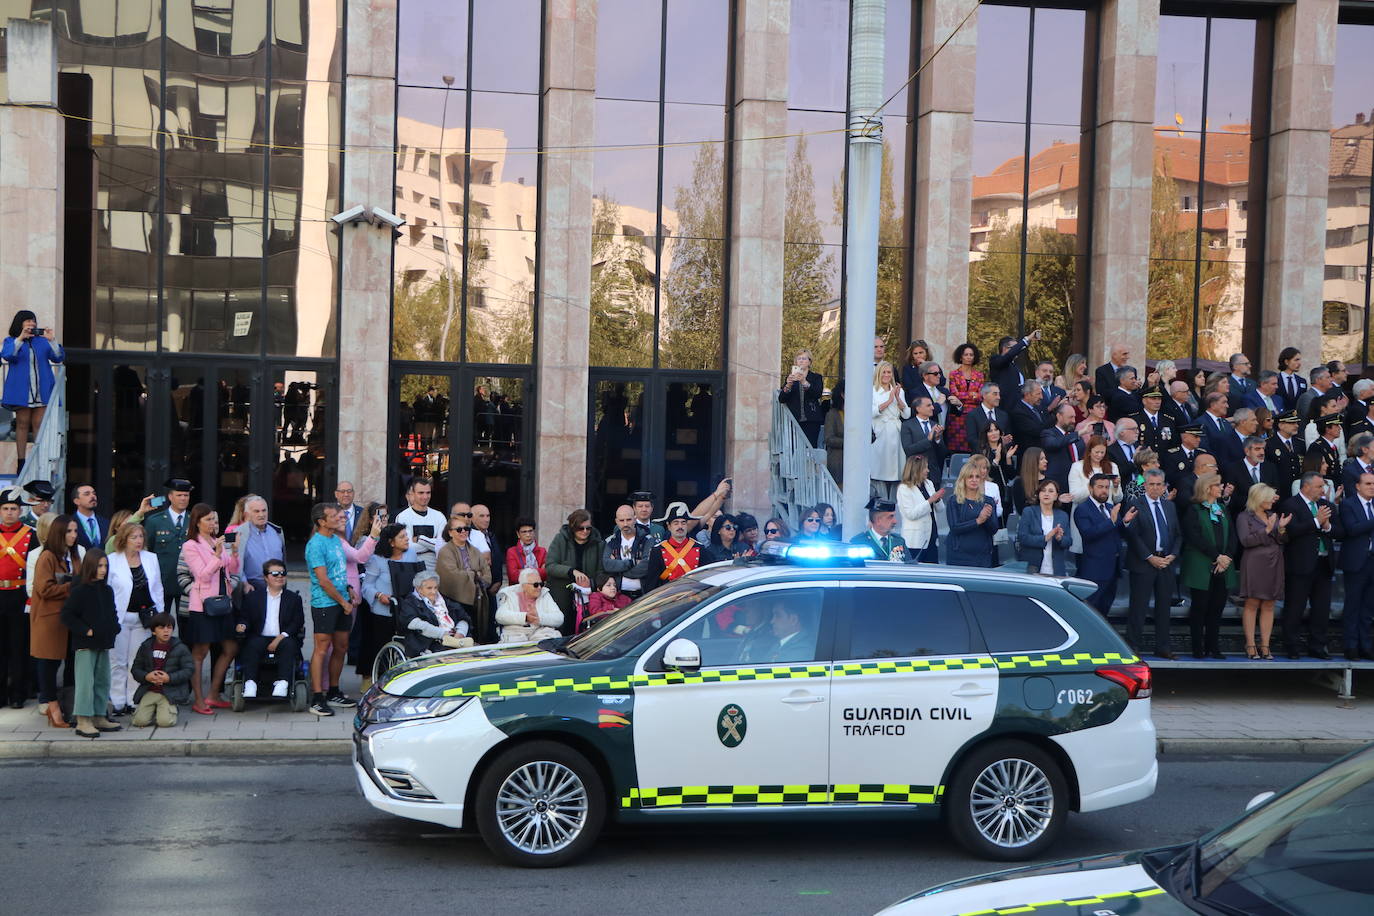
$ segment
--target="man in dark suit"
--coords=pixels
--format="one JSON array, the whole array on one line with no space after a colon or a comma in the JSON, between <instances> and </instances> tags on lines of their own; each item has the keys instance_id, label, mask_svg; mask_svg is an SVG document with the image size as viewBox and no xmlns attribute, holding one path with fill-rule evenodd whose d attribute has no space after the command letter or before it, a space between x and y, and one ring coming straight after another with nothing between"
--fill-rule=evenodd
<instances>
[{"instance_id":1,"label":"man in dark suit","mask_svg":"<svg viewBox=\"0 0 1374 916\"><path fill-rule=\"evenodd\" d=\"M1058 483L1060 494L1069 492L1068 483L1069 473L1073 463L1083 457L1085 447L1080 435L1074 430L1075 412L1070 403L1061 403L1056 410L1054 426L1042 431L1040 443L1048 462L1046 477Z\"/></svg>"},{"instance_id":2,"label":"man in dark suit","mask_svg":"<svg viewBox=\"0 0 1374 916\"><path fill-rule=\"evenodd\" d=\"M1307 382L1301 375L1303 360L1302 352L1294 347L1285 347L1280 353L1277 361L1278 369L1278 388L1287 405L1296 406L1297 402L1307 387Z\"/></svg>"},{"instance_id":3,"label":"man in dark suit","mask_svg":"<svg viewBox=\"0 0 1374 916\"><path fill-rule=\"evenodd\" d=\"M1041 407L1052 416L1058 405L1066 400L1067 392L1063 389L1053 384L1056 372L1055 364L1047 360L1043 360L1036 365L1034 372L1034 378L1041 383L1044 396Z\"/></svg>"},{"instance_id":4,"label":"man in dark suit","mask_svg":"<svg viewBox=\"0 0 1374 916\"><path fill-rule=\"evenodd\" d=\"M1300 426L1297 411L1290 409L1276 417L1276 432L1266 440L1266 462L1278 469L1279 492L1282 500L1293 492L1292 484L1301 476L1303 458L1306 452L1306 445L1298 435Z\"/></svg>"},{"instance_id":5,"label":"man in dark suit","mask_svg":"<svg viewBox=\"0 0 1374 916\"><path fill-rule=\"evenodd\" d=\"M1220 461L1222 456L1217 449L1225 453L1226 458L1232 458L1228 436L1234 438L1233 431L1227 419L1227 397L1219 392L1213 392L1204 398L1204 409L1199 421L1202 427L1202 447L1208 451L1218 455Z\"/></svg>"},{"instance_id":6,"label":"man in dark suit","mask_svg":"<svg viewBox=\"0 0 1374 916\"><path fill-rule=\"evenodd\" d=\"M1344 410L1343 419L1345 429L1344 434L1347 440L1352 433L1353 428L1367 417L1371 410L1371 402L1374 402L1374 380L1366 379L1360 379L1353 385L1353 392L1354 396Z\"/></svg>"},{"instance_id":7,"label":"man in dark suit","mask_svg":"<svg viewBox=\"0 0 1374 916\"><path fill-rule=\"evenodd\" d=\"M999 341L998 354L989 358L989 363L991 380L996 382L1001 388L1005 396L1009 398L1017 395L1025 381L1025 377L1018 367L1017 360L1027 349L1030 343L1040 339L1040 333L1037 329L1019 340L1013 337L1004 337Z\"/></svg>"},{"instance_id":8,"label":"man in dark suit","mask_svg":"<svg viewBox=\"0 0 1374 916\"><path fill-rule=\"evenodd\" d=\"M1000 406L1003 395L999 385L994 382L986 382L981 388L982 404L965 412L965 426L970 450L975 452L983 433L992 422L1005 434L1011 433L1010 418L1006 410ZM1011 392L1012 397L1018 396L1019 388Z\"/></svg>"},{"instance_id":9,"label":"man in dark suit","mask_svg":"<svg viewBox=\"0 0 1374 916\"><path fill-rule=\"evenodd\" d=\"M1139 655L1144 642L1144 621L1147 604L1154 598L1154 655L1168 659L1174 658L1169 641L1169 614L1175 586L1175 574L1172 564L1181 551L1181 528L1173 502L1166 498L1166 477L1161 469L1151 469L1145 473L1145 496L1132 504L1138 514L1125 526L1126 566L1130 573L1130 609L1126 640Z\"/></svg>"},{"instance_id":10,"label":"man in dark suit","mask_svg":"<svg viewBox=\"0 0 1374 916\"><path fill-rule=\"evenodd\" d=\"M78 526L78 544L86 549L102 549L109 534L109 518L96 514L97 496L94 487L88 484L78 484L71 489L71 502L75 509L73 516Z\"/></svg>"},{"instance_id":11,"label":"man in dark suit","mask_svg":"<svg viewBox=\"0 0 1374 916\"><path fill-rule=\"evenodd\" d=\"M1339 505L1339 519L1344 532L1344 541L1340 554L1340 565L1345 577L1345 596L1343 616L1343 651L1347 660L1374 659L1374 634L1370 631L1374 622L1374 474L1365 473L1360 476L1355 494L1348 494Z\"/></svg>"},{"instance_id":12,"label":"man in dark suit","mask_svg":"<svg viewBox=\"0 0 1374 916\"><path fill-rule=\"evenodd\" d=\"M1190 390L1186 382L1178 380L1169 383L1168 390L1169 397L1165 399L1161 409L1173 419L1176 427L1180 427L1193 422L1197 419L1197 413L1191 400Z\"/></svg>"},{"instance_id":13,"label":"man in dark suit","mask_svg":"<svg viewBox=\"0 0 1374 916\"><path fill-rule=\"evenodd\" d=\"M1296 401L1296 409L1301 425L1300 432L1305 432L1306 424L1313 419L1312 405L1314 400L1330 391L1333 386L1330 370L1323 366L1318 366L1310 372L1310 383L1299 396Z\"/></svg>"},{"instance_id":14,"label":"man in dark suit","mask_svg":"<svg viewBox=\"0 0 1374 916\"><path fill-rule=\"evenodd\" d=\"M1117 385L1116 372L1129 364L1131 354L1128 347L1119 344L1112 346L1109 361L1096 369L1094 376L1095 392L1100 396L1107 398Z\"/></svg>"},{"instance_id":15,"label":"man in dark suit","mask_svg":"<svg viewBox=\"0 0 1374 916\"><path fill-rule=\"evenodd\" d=\"M1306 624L1306 644L1308 655L1320 659L1330 659L1327 648L1328 628L1336 557L1335 540L1343 536L1336 507L1324 498L1325 479L1316 472L1303 473L1299 492L1281 503L1277 512L1291 516L1284 549L1285 595L1282 623L1288 658L1301 658L1305 610L1309 609Z\"/></svg>"},{"instance_id":16,"label":"man in dark suit","mask_svg":"<svg viewBox=\"0 0 1374 916\"><path fill-rule=\"evenodd\" d=\"M1077 576L1093 582L1099 587L1086 601L1106 618L1114 602L1120 570L1121 530L1135 519L1137 511L1134 507L1123 510L1120 504L1113 505L1110 501L1111 484L1115 481L1107 475L1095 474L1089 480L1089 497L1075 508L1073 517L1082 539L1083 550L1078 563Z\"/></svg>"},{"instance_id":17,"label":"man in dark suit","mask_svg":"<svg viewBox=\"0 0 1374 916\"><path fill-rule=\"evenodd\" d=\"M1255 387L1247 392L1243 400L1243 406L1255 409L1263 407L1268 409L1276 416L1286 410L1287 404L1282 394L1279 390L1279 374L1271 370L1265 370L1260 373L1259 379Z\"/></svg>"},{"instance_id":18,"label":"man in dark suit","mask_svg":"<svg viewBox=\"0 0 1374 916\"><path fill-rule=\"evenodd\" d=\"M1374 397L1366 405L1367 414L1363 419L1344 425L1343 434L1347 440L1362 433L1374 433Z\"/></svg>"},{"instance_id":19,"label":"man in dark suit","mask_svg":"<svg viewBox=\"0 0 1374 916\"><path fill-rule=\"evenodd\" d=\"M943 441L943 428L934 418L934 405L930 398L919 393L914 396L911 406L911 417L901 423L900 439L903 450L907 457L922 455L926 456L929 472L929 479L936 489L940 489L945 456Z\"/></svg>"},{"instance_id":20,"label":"man in dark suit","mask_svg":"<svg viewBox=\"0 0 1374 916\"><path fill-rule=\"evenodd\" d=\"M1164 394L1161 388L1153 387L1139 393L1143 409L1132 415L1140 430L1139 444L1159 453L1162 463L1169 452L1178 447L1178 437L1175 431L1175 424L1171 417L1163 411Z\"/></svg>"},{"instance_id":21,"label":"man in dark suit","mask_svg":"<svg viewBox=\"0 0 1374 916\"><path fill-rule=\"evenodd\" d=\"M1021 387L1021 398L1011 406L1009 413L1012 432L1020 450L1041 442L1041 434L1051 423L1041 409L1043 392L1039 383L1031 379Z\"/></svg>"},{"instance_id":22,"label":"man in dark suit","mask_svg":"<svg viewBox=\"0 0 1374 916\"><path fill-rule=\"evenodd\" d=\"M1351 456L1342 467L1342 485L1346 494L1355 492L1360 475L1367 473L1374 473L1374 435L1367 433L1360 433L1349 440L1349 452Z\"/></svg>"},{"instance_id":23,"label":"man in dark suit","mask_svg":"<svg viewBox=\"0 0 1374 916\"><path fill-rule=\"evenodd\" d=\"M1115 429L1117 440L1108 447L1108 458L1116 464L1123 476L1128 476L1135 473L1136 452L1140 449L1138 424L1131 417L1123 417L1117 424Z\"/></svg>"},{"instance_id":24,"label":"man in dark suit","mask_svg":"<svg viewBox=\"0 0 1374 916\"><path fill-rule=\"evenodd\" d=\"M956 398L951 397L948 388L941 386L939 382L943 375L940 365L932 361L928 361L919 366L920 382L907 392L908 404L911 405L915 397L921 395L928 397L932 401L934 421L944 427L948 426L950 416L958 416L962 411L962 403Z\"/></svg>"},{"instance_id":25,"label":"man in dark suit","mask_svg":"<svg viewBox=\"0 0 1374 916\"><path fill-rule=\"evenodd\" d=\"M1108 399L1108 419L1115 423L1121 418L1131 416L1142 410L1141 398L1135 393L1139 387L1138 373L1134 367L1126 366L1117 371L1117 382L1113 389L1101 395Z\"/></svg>"},{"instance_id":26,"label":"man in dark suit","mask_svg":"<svg viewBox=\"0 0 1374 916\"><path fill-rule=\"evenodd\" d=\"M1255 484L1262 483L1278 489L1278 469L1265 461L1265 441L1256 437L1245 439L1243 458L1238 462L1222 466L1223 481L1232 485L1234 489L1229 505L1231 516L1236 517L1246 509L1249 491Z\"/></svg>"},{"instance_id":27,"label":"man in dark suit","mask_svg":"<svg viewBox=\"0 0 1374 916\"><path fill-rule=\"evenodd\" d=\"M1252 366L1251 361L1242 353L1235 353L1229 359L1229 369L1228 412L1233 414L1244 406L1247 395L1255 388L1255 382L1250 378Z\"/></svg>"},{"instance_id":28,"label":"man in dark suit","mask_svg":"<svg viewBox=\"0 0 1374 916\"><path fill-rule=\"evenodd\" d=\"M305 634L305 621L302 598L295 592L286 589L286 566L281 560L271 559L262 564L266 588L256 588L245 594L235 617L235 632L242 640L242 660L245 698L253 698L259 695L259 671L263 658L269 654L275 654L275 675L270 696L277 698L286 698L295 675Z\"/></svg>"}]
</instances>

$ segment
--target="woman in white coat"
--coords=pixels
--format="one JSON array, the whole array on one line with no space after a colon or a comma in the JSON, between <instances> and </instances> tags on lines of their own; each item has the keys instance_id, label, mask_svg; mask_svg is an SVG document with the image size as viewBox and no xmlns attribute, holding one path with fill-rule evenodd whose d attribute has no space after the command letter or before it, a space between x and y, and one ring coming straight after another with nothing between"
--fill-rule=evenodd
<instances>
[{"instance_id":1,"label":"woman in white coat","mask_svg":"<svg viewBox=\"0 0 1374 916\"><path fill-rule=\"evenodd\" d=\"M935 516L935 508L947 493L943 488L936 490L928 479L928 464L924 455L913 455L908 458L904 469L901 483L897 488L897 508L901 524L901 534L910 555L916 562L939 563L937 527Z\"/></svg>"},{"instance_id":2,"label":"woman in white coat","mask_svg":"<svg viewBox=\"0 0 1374 916\"><path fill-rule=\"evenodd\" d=\"M152 615L162 610L164 597L158 558L153 552L145 550L146 532L142 525L126 523L115 533L112 552L108 556L107 582L113 591L120 627L110 658L111 683L109 700L117 713L132 713L134 695L139 685L132 676L130 669L140 646L152 633L144 624Z\"/></svg>"},{"instance_id":3,"label":"woman in white coat","mask_svg":"<svg viewBox=\"0 0 1374 916\"><path fill-rule=\"evenodd\" d=\"M896 483L900 479L905 461L905 455L901 445L901 422L911 416L901 385L896 382L892 365L886 361L880 361L875 368L872 395L872 431L870 476L874 491L883 499L892 499Z\"/></svg>"},{"instance_id":4,"label":"woman in white coat","mask_svg":"<svg viewBox=\"0 0 1374 916\"><path fill-rule=\"evenodd\" d=\"M501 589L498 593L495 621L501 627L499 643L536 641L561 636L559 629L565 617L541 581L538 569L526 568L521 570L518 583Z\"/></svg>"}]
</instances>

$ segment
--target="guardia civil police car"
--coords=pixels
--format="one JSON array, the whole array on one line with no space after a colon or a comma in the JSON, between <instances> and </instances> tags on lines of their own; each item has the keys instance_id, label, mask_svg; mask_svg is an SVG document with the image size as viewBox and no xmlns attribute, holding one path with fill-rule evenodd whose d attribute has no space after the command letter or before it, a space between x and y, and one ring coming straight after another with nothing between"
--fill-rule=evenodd
<instances>
[{"instance_id":1,"label":"guardia civil police car","mask_svg":"<svg viewBox=\"0 0 1374 916\"><path fill-rule=\"evenodd\" d=\"M1085 581L866 560L865 549L835 544L838 557L816 547L770 547L787 555L704 567L660 587L598 627L572 638L423 656L393 669L362 698L355 720L355 771L363 796L380 810L453 827L476 827L498 858L522 866L561 865L587 851L605 822L875 812L944 817L954 835L974 854L1005 861L1034 857L1053 842L1070 810L1090 812L1147 798L1156 784L1155 732L1150 713L1151 672L1081 599L1095 587Z\"/></svg>"}]
</instances>

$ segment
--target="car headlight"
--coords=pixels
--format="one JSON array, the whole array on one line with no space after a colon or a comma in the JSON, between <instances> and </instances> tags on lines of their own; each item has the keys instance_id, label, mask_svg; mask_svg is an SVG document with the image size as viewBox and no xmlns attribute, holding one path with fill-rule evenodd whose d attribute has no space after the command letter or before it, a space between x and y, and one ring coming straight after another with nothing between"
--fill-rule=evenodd
<instances>
[{"instance_id":1,"label":"car headlight","mask_svg":"<svg viewBox=\"0 0 1374 916\"><path fill-rule=\"evenodd\" d=\"M430 718L440 718L451 714L460 708L472 698L466 697L412 697L381 694L368 704L364 714L364 721L370 724L386 724Z\"/></svg>"}]
</instances>

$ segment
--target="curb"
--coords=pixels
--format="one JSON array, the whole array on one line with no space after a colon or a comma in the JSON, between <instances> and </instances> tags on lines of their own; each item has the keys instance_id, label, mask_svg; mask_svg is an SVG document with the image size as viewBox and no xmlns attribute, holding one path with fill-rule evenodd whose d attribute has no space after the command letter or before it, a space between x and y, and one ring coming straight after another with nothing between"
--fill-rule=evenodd
<instances>
[{"instance_id":1,"label":"curb","mask_svg":"<svg viewBox=\"0 0 1374 916\"><path fill-rule=\"evenodd\" d=\"M46 741L0 742L0 759L52 758L67 759L150 758L194 757L199 758L230 758L276 756L348 756L352 750L352 741L348 739L268 739L111 741L102 745L97 738L86 741Z\"/></svg>"},{"instance_id":2,"label":"curb","mask_svg":"<svg viewBox=\"0 0 1374 916\"><path fill-rule=\"evenodd\" d=\"M1297 738L1177 738L1157 738L1158 753L1166 755L1286 755L1341 756L1368 747L1374 740Z\"/></svg>"},{"instance_id":3,"label":"curb","mask_svg":"<svg viewBox=\"0 0 1374 916\"><path fill-rule=\"evenodd\" d=\"M170 758L182 757L224 758L291 756L302 757L340 757L352 754L351 739L244 739L113 741L103 744L94 739L89 741L48 741L0 742L0 759L54 758L59 759ZM1372 741L1329 739L1166 738L1157 739L1157 752L1162 755L1271 755L1336 757L1367 747Z\"/></svg>"}]
</instances>

